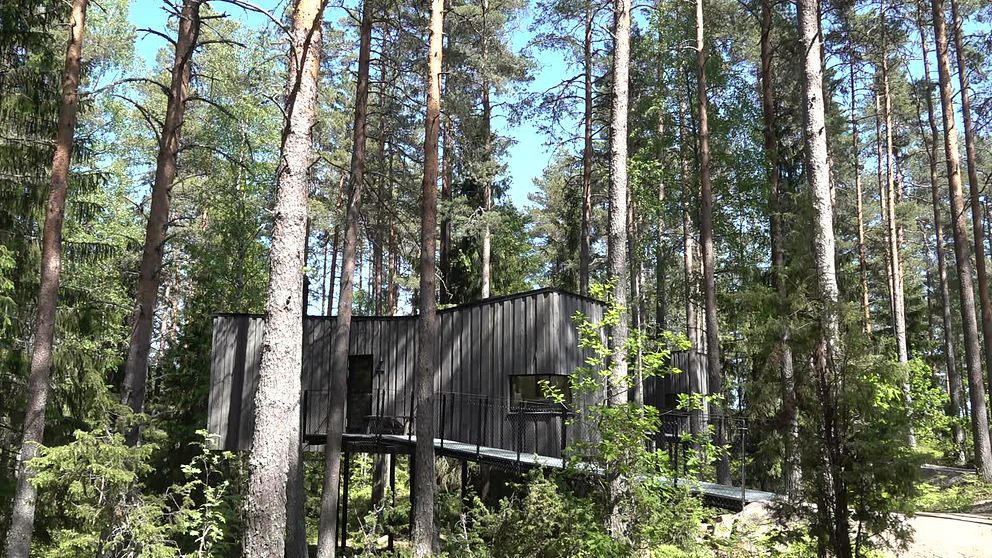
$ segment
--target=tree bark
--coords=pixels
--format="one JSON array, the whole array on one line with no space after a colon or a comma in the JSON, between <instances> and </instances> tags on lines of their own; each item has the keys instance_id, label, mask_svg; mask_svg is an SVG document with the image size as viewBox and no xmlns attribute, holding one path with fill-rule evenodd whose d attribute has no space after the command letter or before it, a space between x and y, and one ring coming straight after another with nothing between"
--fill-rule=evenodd
<instances>
[{"instance_id":1,"label":"tree bark","mask_svg":"<svg viewBox=\"0 0 992 558\"><path fill-rule=\"evenodd\" d=\"M433 555L435 544L434 517L434 502L436 489L435 459L433 442L434 434L434 376L437 369L438 347L438 325L435 280L436 266L435 262L439 127L441 122L440 92L441 86L444 0L432 0L429 36L427 99L425 123L424 172L422 187L421 249L420 260L418 350L414 387L415 395L415 425L417 438L415 447L413 528L412 535L413 553L416 558L426 558Z\"/></svg>"},{"instance_id":2,"label":"tree bark","mask_svg":"<svg viewBox=\"0 0 992 558\"><path fill-rule=\"evenodd\" d=\"M776 292L780 302L783 306L780 318L782 322L778 352L781 382L782 412L782 432L784 443L783 474L784 493L790 501L795 501L799 495L801 475L798 447L798 421L796 409L794 367L787 305L788 293L786 272L782 215L784 211L781 192L778 143L772 66L773 60L771 36L773 15L772 0L761 0L761 32L760 53L761 63L760 80L762 92L763 133L770 189L769 202L772 270Z\"/></svg>"},{"instance_id":3,"label":"tree bark","mask_svg":"<svg viewBox=\"0 0 992 558\"><path fill-rule=\"evenodd\" d=\"M582 206L580 242L579 292L583 295L589 295L589 286L591 250L592 172L593 140L593 83L592 48L593 26L593 8L591 0L585 0L585 22L583 46L584 76L584 109L582 169Z\"/></svg>"},{"instance_id":4,"label":"tree bark","mask_svg":"<svg viewBox=\"0 0 992 558\"><path fill-rule=\"evenodd\" d=\"M907 341L903 268L900 255L900 247L902 236L902 231L897 218L896 206L901 196L897 196L896 163L893 145L893 121L887 53L885 7L881 11L881 25L882 45L881 70L883 85L884 112L886 135L886 171L887 225L888 229L887 238L889 242L889 264L892 274L892 288L893 328L897 346L898 363L905 365L908 361L908 346ZM911 389L907 379L901 386L907 409L911 409ZM916 448L916 438L912 425L907 432L907 442L910 448Z\"/></svg>"},{"instance_id":5,"label":"tree bark","mask_svg":"<svg viewBox=\"0 0 992 558\"><path fill-rule=\"evenodd\" d=\"M484 152L486 167L483 178L483 205L482 209L483 223L483 228L481 252L481 299L490 298L491 286L491 233L488 215L492 208L492 163L493 153L491 124L492 118L492 111L490 98L489 59L488 0L482 0L482 93Z\"/></svg>"},{"instance_id":6,"label":"tree bark","mask_svg":"<svg viewBox=\"0 0 992 558\"><path fill-rule=\"evenodd\" d=\"M696 30L698 129L700 165L699 173L700 187L700 236L702 255L704 305L705 316L709 393L713 395L723 395L723 388L715 278L715 251L713 235L713 195L710 174L711 161L709 140L708 105L705 70L706 55L704 29L704 0L696 0ZM729 457L723 454L717 462L717 483L722 484L731 484ZM711 407L717 415L715 442L718 446L723 446L727 440L722 417L722 406L711 403Z\"/></svg>"},{"instance_id":7,"label":"tree bark","mask_svg":"<svg viewBox=\"0 0 992 558\"><path fill-rule=\"evenodd\" d=\"M921 135L924 139L928 163L937 266L944 345L944 360L950 404L950 414L956 420L952 424L952 438L956 449L955 464L964 465L966 459L964 433L958 421L962 416L962 395L963 389L960 374L957 368L955 340L948 282L948 276L940 199L940 189L938 175L937 141L939 133L936 121L932 93L930 62L924 22L922 0L918 0L916 19L923 56L924 77L926 86L925 98L930 136L928 142L921 118Z\"/></svg>"},{"instance_id":8,"label":"tree bark","mask_svg":"<svg viewBox=\"0 0 992 558\"><path fill-rule=\"evenodd\" d=\"M607 278L612 287L612 302L625 311L610 332L611 369L607 384L607 403L611 406L620 406L628 403L628 390L627 386L628 366L626 347L629 331L628 321L630 312L628 297L629 279L628 256L628 180L627 157L631 9L630 0L613 0L614 34L612 106L610 133L610 168ZM626 540L630 520L622 502L629 487L629 480L620 475L609 480L608 492L610 503L606 529L615 540Z\"/></svg>"},{"instance_id":9,"label":"tree bark","mask_svg":"<svg viewBox=\"0 0 992 558\"><path fill-rule=\"evenodd\" d=\"M961 27L962 21L958 0L951 0L953 40L956 57L958 80L961 93L961 115L964 128L967 168L973 229L973 238L978 289L981 306L981 325L984 343L985 363L989 393L992 394L992 300L990 296L989 281L986 263L984 240L985 236L980 197L983 186L978 180L976 144L971 107L971 100Z\"/></svg>"},{"instance_id":10,"label":"tree bark","mask_svg":"<svg viewBox=\"0 0 992 558\"><path fill-rule=\"evenodd\" d=\"M451 294L447 284L451 276L452 224L448 216L449 209L444 212L440 227L440 252L439 263L442 282L439 295L441 304L451 303ZM450 121L442 115L441 130L443 150L441 162L441 198L449 207L452 200L451 169L451 159L453 155L453 142L450 131Z\"/></svg>"},{"instance_id":11,"label":"tree bark","mask_svg":"<svg viewBox=\"0 0 992 558\"><path fill-rule=\"evenodd\" d=\"M335 286L335 278L337 277L340 246L340 226L336 223L333 228L331 260L330 269L330 286L327 300L326 315L330 316L334 307ZM344 191L346 183L346 177L342 175L339 181L335 205L335 215L339 216L342 203L344 196Z\"/></svg>"},{"instance_id":12,"label":"tree bark","mask_svg":"<svg viewBox=\"0 0 992 558\"><path fill-rule=\"evenodd\" d=\"M28 558L31 547L37 498L37 490L32 483L35 473L30 467L30 461L36 457L44 437L46 405L50 389L55 325L60 277L63 227L69 175L79 101L81 58L88 0L74 0L71 7L67 48L62 83L62 96L59 110L50 184L42 236L42 254L39 291L33 337L32 355L27 390L24 424L17 464L16 483L11 509L10 524L7 534L5 555L11 558Z\"/></svg>"},{"instance_id":13,"label":"tree bark","mask_svg":"<svg viewBox=\"0 0 992 558\"><path fill-rule=\"evenodd\" d=\"M180 137L189 90L193 54L198 42L201 0L185 0L181 12L165 118L161 135L151 196L151 200L136 294L136 301L132 318L131 336L122 390L122 403L130 407L134 413L142 413L144 406L153 324L160 284L160 277L170 213L171 189L177 173L177 158L180 145ZM127 430L126 439L129 445L138 444L140 437L140 428L134 427Z\"/></svg>"},{"instance_id":14,"label":"tree bark","mask_svg":"<svg viewBox=\"0 0 992 558\"><path fill-rule=\"evenodd\" d=\"M883 235L885 240L885 258L889 315L893 318L895 314L894 301L895 294L893 269L891 264L892 260L890 251L891 243L889 237L888 216L888 200L884 170L886 161L885 152L883 146L882 123L884 116L882 108L881 94L876 89L875 96L875 116L877 179L880 209L880 219L884 227Z\"/></svg>"},{"instance_id":15,"label":"tree bark","mask_svg":"<svg viewBox=\"0 0 992 558\"><path fill-rule=\"evenodd\" d=\"M362 10L353 130L353 145L350 164L350 185L348 193L337 317L332 344L331 367L332 371L327 418L327 435L325 449L325 469L321 502L320 524L318 536L318 558L335 558L337 546L338 487L341 470L342 437L345 427L345 413L347 389L349 344L354 298L354 279L365 170L372 27L373 23L372 4L370 0L364 0Z\"/></svg>"},{"instance_id":16,"label":"tree bark","mask_svg":"<svg viewBox=\"0 0 992 558\"><path fill-rule=\"evenodd\" d=\"M883 86L883 111L885 126L885 174L886 178L885 203L889 264L892 275L892 287L893 329L897 344L898 359L900 363L908 363L908 349L907 345L903 287L901 273L900 248L898 240L896 205L895 159L893 152L893 125L887 56L883 53L881 64L881 70ZM885 22L883 17L882 25L883 45L885 34Z\"/></svg>"},{"instance_id":17,"label":"tree bark","mask_svg":"<svg viewBox=\"0 0 992 558\"><path fill-rule=\"evenodd\" d=\"M834 555L840 558L850 558L852 554L850 538L850 515L846 482L841 472L846 458L844 447L845 429L838 416L837 401L838 378L836 368L839 364L840 349L839 312L839 292L836 274L833 214L828 161L822 62L822 47L817 0L797 0L797 15L800 44L803 54L803 95L806 117L804 122L805 156L805 171L811 194L813 209L813 238L817 295L821 306L819 339L814 356L814 365L821 417L821 430L823 437L822 458L826 468L822 476L823 490L818 491L818 504L824 517L828 517L832 524L828 537Z\"/></svg>"},{"instance_id":18,"label":"tree bark","mask_svg":"<svg viewBox=\"0 0 992 558\"><path fill-rule=\"evenodd\" d=\"M699 337L698 316L698 285L695 266L696 234L692 215L690 210L691 202L691 186L694 182L689 166L687 116L688 108L687 95L679 95L680 173L683 185L682 225L683 241L683 263L685 279L685 293L686 335L690 344L687 375L690 393L697 394L703 392L697 356L701 349ZM692 411L690 418L690 432L694 438L701 433L701 418L698 412Z\"/></svg>"},{"instance_id":19,"label":"tree bark","mask_svg":"<svg viewBox=\"0 0 992 558\"><path fill-rule=\"evenodd\" d=\"M849 45L851 60L849 77L850 83L850 100L851 122L852 148L856 197L856 210L859 266L863 331L870 337L873 332L870 307L870 300L868 284L868 262L866 252L863 192L863 186L861 178L859 133L856 111L856 89L853 45Z\"/></svg>"},{"instance_id":20,"label":"tree bark","mask_svg":"<svg viewBox=\"0 0 992 558\"><path fill-rule=\"evenodd\" d=\"M288 87L285 113L287 117L283 133L270 255L270 273L258 384L255 400L255 429L249 457L249 473L244 550L246 558L282 558L285 554L287 523L286 509L288 473L299 466L302 342L303 292L309 171L313 158L311 130L315 122L321 36L321 17L325 3L319 0L296 0L293 9Z\"/></svg>"},{"instance_id":21,"label":"tree bark","mask_svg":"<svg viewBox=\"0 0 992 558\"><path fill-rule=\"evenodd\" d=\"M635 334L641 330L643 312L642 311L641 273L642 265L637 246L639 237L635 213L636 209L636 203L632 190L627 188L627 212L626 216L627 256L629 280L629 303L628 308L630 319L630 328ZM638 345L632 365L634 377L632 384L632 393L634 402L643 407L644 387L642 361L643 349ZM632 367L628 364L628 369Z\"/></svg>"},{"instance_id":22,"label":"tree bark","mask_svg":"<svg viewBox=\"0 0 992 558\"><path fill-rule=\"evenodd\" d=\"M630 0L615 0L613 7L615 20L614 25L615 44L614 50L611 132L610 141L610 166L608 252L608 276L613 288L612 292L613 302L629 312L628 303L629 273L627 257L627 207L628 203L627 158L627 125L630 45ZM608 391L609 404L620 405L627 402L627 388L617 387L625 381L628 366L626 353L623 349L628 337L627 315L612 330L612 385Z\"/></svg>"},{"instance_id":23,"label":"tree bark","mask_svg":"<svg viewBox=\"0 0 992 558\"><path fill-rule=\"evenodd\" d=\"M986 482L992 482L992 451L990 447L989 428L985 395L972 276L971 247L968 240L955 118L951 80L951 71L943 0L931 0L944 131L944 147L949 185L954 247L959 284L959 293L965 348L965 358L968 370L972 431L974 440L975 462L977 473Z\"/></svg>"},{"instance_id":24,"label":"tree bark","mask_svg":"<svg viewBox=\"0 0 992 558\"><path fill-rule=\"evenodd\" d=\"M659 177L657 188L658 215L657 222L657 234L655 251L656 283L656 303L655 332L659 339L663 332L667 330L668 300L667 274L668 270L668 264L666 244L667 227L664 209L665 195L665 181ZM657 119L657 151L656 156L659 163L663 162L665 158L664 147L664 110L659 108ZM662 87L660 65L657 74L658 88ZM659 101L662 96L659 91Z\"/></svg>"}]
</instances>

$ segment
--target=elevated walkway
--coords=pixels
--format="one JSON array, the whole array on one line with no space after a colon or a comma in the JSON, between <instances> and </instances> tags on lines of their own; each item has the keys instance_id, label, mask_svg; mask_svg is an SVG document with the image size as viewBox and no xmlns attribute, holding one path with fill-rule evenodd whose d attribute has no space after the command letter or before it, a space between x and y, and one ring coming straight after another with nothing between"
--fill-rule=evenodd
<instances>
[{"instance_id":1,"label":"elevated walkway","mask_svg":"<svg viewBox=\"0 0 992 558\"><path fill-rule=\"evenodd\" d=\"M538 467L564 470L566 463L563 458L436 438L433 445L437 455L494 466L504 469L522 471ZM738 511L750 503L775 500L779 496L772 492L679 478L673 479L663 478L661 482L677 485L688 484L690 491L702 497L707 504L729 510ZM413 434L362 434L348 433L343 436L344 449L351 452L412 454L417 440ZM322 445L325 441L324 436L311 436L304 438L308 445Z\"/></svg>"}]
</instances>

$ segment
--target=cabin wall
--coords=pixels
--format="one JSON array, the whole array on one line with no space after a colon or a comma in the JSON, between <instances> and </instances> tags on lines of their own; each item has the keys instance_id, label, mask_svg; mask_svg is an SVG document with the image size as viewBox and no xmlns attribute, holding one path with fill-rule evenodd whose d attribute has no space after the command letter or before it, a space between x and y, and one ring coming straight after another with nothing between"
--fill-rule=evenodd
<instances>
[{"instance_id":1,"label":"cabin wall","mask_svg":"<svg viewBox=\"0 0 992 558\"><path fill-rule=\"evenodd\" d=\"M509 449L519 446L525 451L557 456L561 443L561 420L511 415L509 405L511 374L570 374L592 354L579 348L579 338L572 318L578 311L593 320L601 320L606 306L593 300L550 290L545 290L439 311L438 371L434 380L438 395L435 410L436 432L450 439ZM208 429L215 436L218 449L249 449L253 430L254 400L261 350L262 316L220 315L214 321ZM375 373L373 377L373 410L411 425L413 413L411 398L417 351L417 317L354 317L349 344L349 355L372 355ZM325 433L333 330L337 319L330 317L307 317L304 322L303 368L302 373L304 434L317 435ZM590 430L580 422L568 431L569 440ZM580 403L591 404L602 399L597 393Z\"/></svg>"},{"instance_id":2,"label":"cabin wall","mask_svg":"<svg viewBox=\"0 0 992 558\"><path fill-rule=\"evenodd\" d=\"M701 393L709 393L708 368L706 354L699 351L676 351L671 354L671 366L680 371L659 377L648 378L645 383L645 403L653 406L663 412L676 410L677 394L690 393L690 375L692 368L689 360L695 355L695 373L698 377Z\"/></svg>"}]
</instances>

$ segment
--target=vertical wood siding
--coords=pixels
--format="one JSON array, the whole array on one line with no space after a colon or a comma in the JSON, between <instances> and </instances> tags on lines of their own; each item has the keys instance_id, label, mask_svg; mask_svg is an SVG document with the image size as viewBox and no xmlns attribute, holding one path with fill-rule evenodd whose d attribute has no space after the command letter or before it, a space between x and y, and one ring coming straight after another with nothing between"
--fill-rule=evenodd
<instances>
[{"instance_id":1,"label":"vertical wood siding","mask_svg":"<svg viewBox=\"0 0 992 558\"><path fill-rule=\"evenodd\" d=\"M443 426L447 438L511 449L514 431L524 440L524 450L556 455L560 446L560 424L556 421L533 420L514 423L509 414L510 376L514 374L571 374L592 355L589 350L580 350L578 334L572 318L578 312L595 321L603 318L605 307L601 302L553 290L542 290L439 311L439 367L435 380L436 389L458 404L449 403ZM215 317L211 358L211 386L208 407L208 430L216 436L216 447L226 449L248 449L253 429L254 391L257 384L263 317L244 315L220 315ZM349 343L351 355L372 355L374 370L383 372L373 376L372 386L378 397L373 397L373 413L381 406L385 415L409 420L416 355L417 317L354 317ZM333 317L307 317L304 324L302 384L305 391L304 419L309 434L323 434L330 375L330 348L335 322ZM569 437L591 435L588 425L569 425ZM599 393L582 402L587 404L602 400ZM477 440L481 422L486 423L481 439Z\"/></svg>"}]
</instances>

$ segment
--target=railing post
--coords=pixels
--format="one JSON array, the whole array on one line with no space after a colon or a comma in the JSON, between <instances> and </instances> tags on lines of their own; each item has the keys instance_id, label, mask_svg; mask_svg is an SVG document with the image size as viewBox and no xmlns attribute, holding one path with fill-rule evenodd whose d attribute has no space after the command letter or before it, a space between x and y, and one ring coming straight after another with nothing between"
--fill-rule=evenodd
<instances>
[{"instance_id":1,"label":"railing post","mask_svg":"<svg viewBox=\"0 0 992 558\"><path fill-rule=\"evenodd\" d=\"M446 410L446 395L443 393L441 393L440 426L440 446L443 450L444 446L445 434Z\"/></svg>"},{"instance_id":2,"label":"railing post","mask_svg":"<svg viewBox=\"0 0 992 558\"><path fill-rule=\"evenodd\" d=\"M741 493L742 510L746 503L746 454L745 449L746 419L742 419L739 423L741 432L740 466Z\"/></svg>"},{"instance_id":3,"label":"railing post","mask_svg":"<svg viewBox=\"0 0 992 558\"><path fill-rule=\"evenodd\" d=\"M488 400L488 397L485 398L477 402L477 415L476 456L477 460L480 455L481 446L481 442L483 411L483 407L484 403Z\"/></svg>"}]
</instances>

